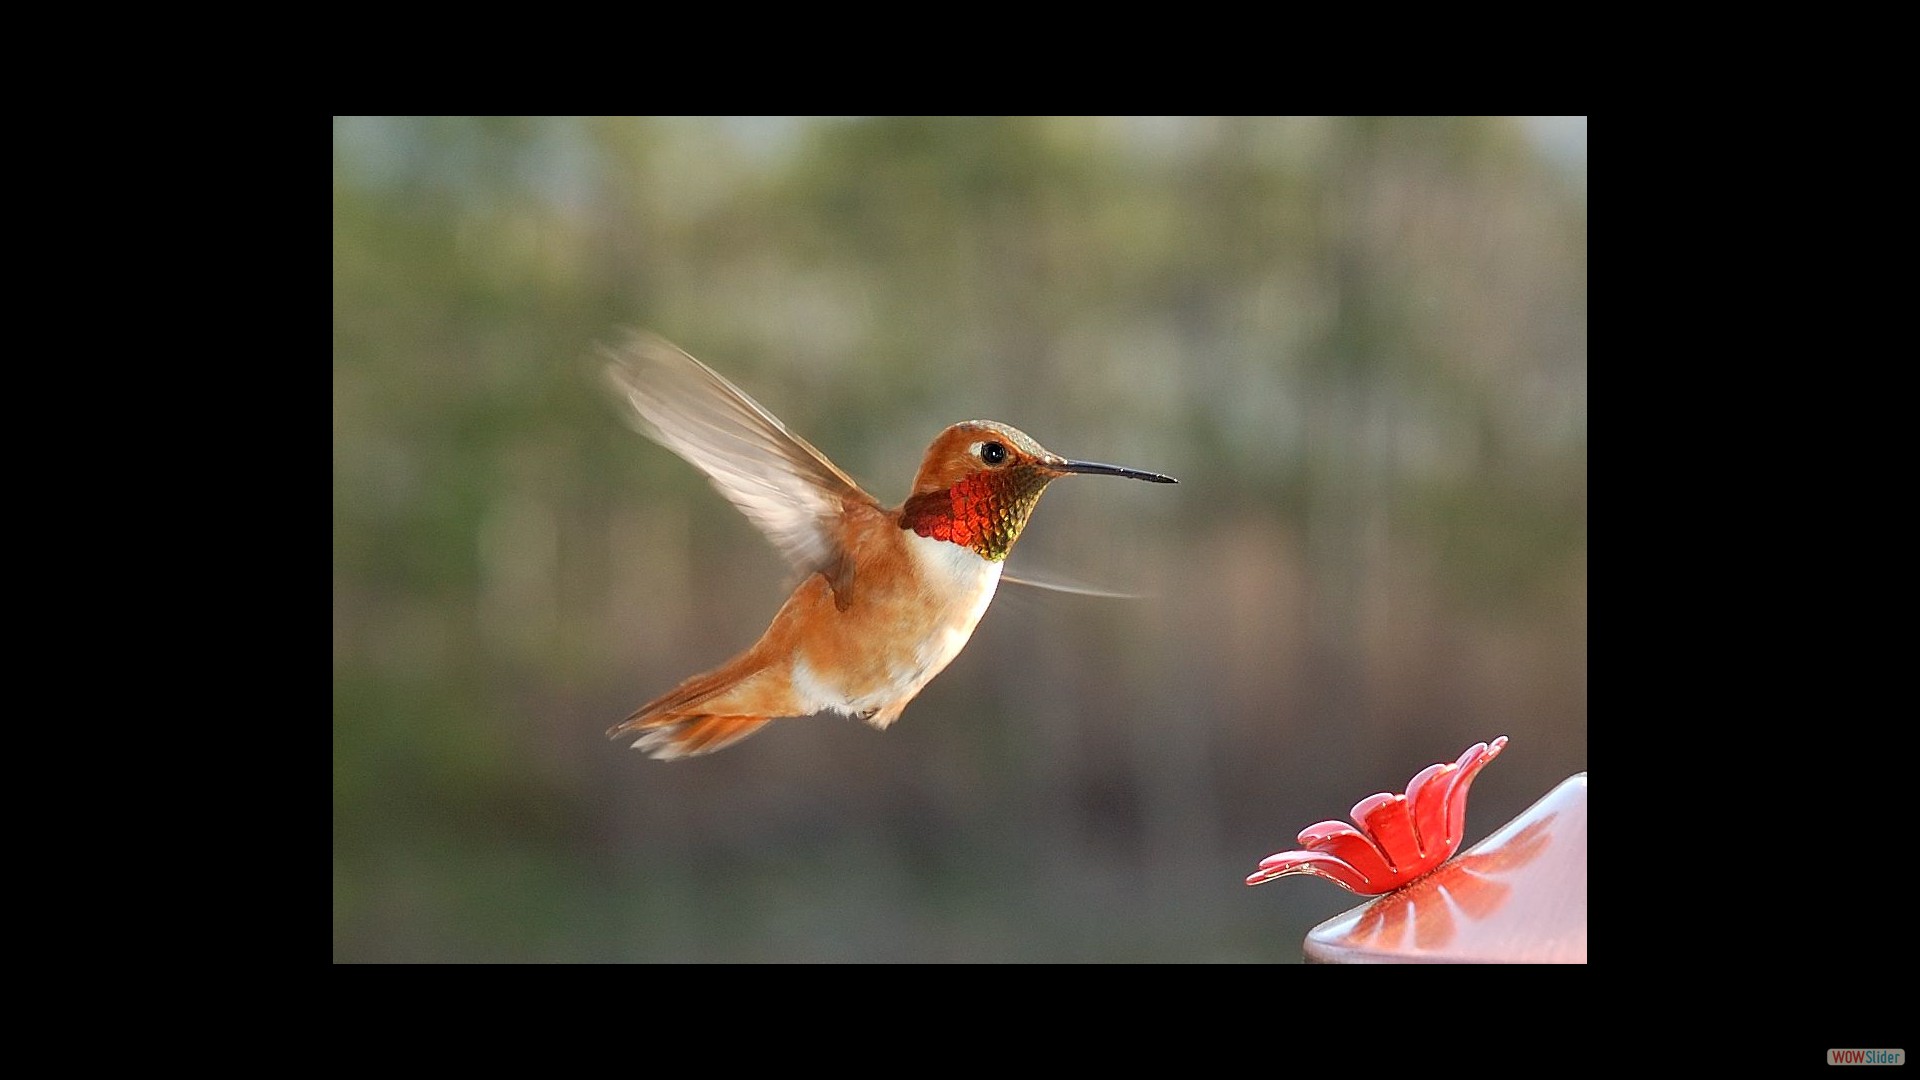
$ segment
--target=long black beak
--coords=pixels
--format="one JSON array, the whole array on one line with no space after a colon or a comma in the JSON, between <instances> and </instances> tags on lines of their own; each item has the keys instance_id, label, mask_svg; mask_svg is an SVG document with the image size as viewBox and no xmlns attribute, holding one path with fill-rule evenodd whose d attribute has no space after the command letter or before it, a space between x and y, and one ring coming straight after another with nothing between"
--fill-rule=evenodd
<instances>
[{"instance_id":1,"label":"long black beak","mask_svg":"<svg viewBox=\"0 0 1920 1080\"><path fill-rule=\"evenodd\" d=\"M1152 472L1107 464L1057 458L1045 462L1049 468L1064 472L1121 476L1158 483L1179 483L1175 478Z\"/></svg>"}]
</instances>

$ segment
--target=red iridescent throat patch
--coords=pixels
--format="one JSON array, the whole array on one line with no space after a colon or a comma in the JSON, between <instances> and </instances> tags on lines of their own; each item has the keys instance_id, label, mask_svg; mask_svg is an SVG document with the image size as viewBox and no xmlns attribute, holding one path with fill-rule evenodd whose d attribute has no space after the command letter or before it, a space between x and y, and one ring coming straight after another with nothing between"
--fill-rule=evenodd
<instances>
[{"instance_id":1,"label":"red iridescent throat patch","mask_svg":"<svg viewBox=\"0 0 1920 1080\"><path fill-rule=\"evenodd\" d=\"M903 507L901 525L922 536L960 544L991 560L1004 560L1051 476L1030 468L1015 468L996 472L976 472L945 491L926 493L909 498Z\"/></svg>"}]
</instances>

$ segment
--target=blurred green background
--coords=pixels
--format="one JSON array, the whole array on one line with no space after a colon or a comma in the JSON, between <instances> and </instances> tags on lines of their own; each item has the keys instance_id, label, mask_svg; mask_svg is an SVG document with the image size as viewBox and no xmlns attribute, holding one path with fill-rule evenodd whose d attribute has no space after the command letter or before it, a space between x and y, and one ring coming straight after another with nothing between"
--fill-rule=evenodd
<instances>
[{"instance_id":1,"label":"blurred green background","mask_svg":"<svg viewBox=\"0 0 1920 1080\"><path fill-rule=\"evenodd\" d=\"M333 954L335 961L1297 961L1305 932L1359 899L1312 878L1245 887L1243 877L1305 827L1501 733L1513 743L1475 784L1467 840L1478 841L1587 762L1587 203L1585 118L461 119L337 118L334 124L333 528ZM635 706L752 643L784 598L785 563L691 466L632 432L597 379L594 350L629 326L654 329L730 377L891 506L903 499L927 441L958 419L1002 419L1063 454L1169 472L1178 488L1080 476L1049 487L1010 562L1146 596L1113 601L1004 586L968 647L886 733L836 715L778 722L726 752L656 763L602 734Z\"/></svg>"}]
</instances>

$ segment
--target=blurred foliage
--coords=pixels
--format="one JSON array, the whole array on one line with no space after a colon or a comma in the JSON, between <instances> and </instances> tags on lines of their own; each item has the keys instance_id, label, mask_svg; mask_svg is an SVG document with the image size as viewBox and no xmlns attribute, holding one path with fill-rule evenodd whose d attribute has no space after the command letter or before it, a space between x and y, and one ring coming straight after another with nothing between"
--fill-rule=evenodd
<instances>
[{"instance_id":1,"label":"blurred foliage","mask_svg":"<svg viewBox=\"0 0 1920 1080\"><path fill-rule=\"evenodd\" d=\"M1476 785L1470 843L1586 765L1586 124L1488 119L337 119L334 126L334 960L339 961L1296 961L1305 931L1356 899L1304 880L1247 889L1240 880L1299 829L1500 733L1514 743ZM967 649L884 734L834 715L778 723L724 753L668 765L603 739L631 707L752 642L783 598L783 567L767 543L683 462L631 432L596 376L594 350L630 325L655 329L730 376L889 504L902 499L927 440L956 419L1004 419L1059 452L1172 473L1179 488L1079 477L1051 487L1012 560L1148 595L1118 602L1004 588Z\"/></svg>"}]
</instances>

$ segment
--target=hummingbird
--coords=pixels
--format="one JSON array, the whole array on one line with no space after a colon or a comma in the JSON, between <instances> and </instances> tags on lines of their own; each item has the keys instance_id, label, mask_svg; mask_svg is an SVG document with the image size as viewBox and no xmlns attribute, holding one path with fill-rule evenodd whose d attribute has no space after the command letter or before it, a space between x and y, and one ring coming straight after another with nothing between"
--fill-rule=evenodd
<instances>
[{"instance_id":1,"label":"hummingbird","mask_svg":"<svg viewBox=\"0 0 1920 1080\"><path fill-rule=\"evenodd\" d=\"M735 744L772 720L834 710L884 730L963 649L995 594L1007 557L1047 484L1069 474L1111 475L1168 484L1178 481L1159 473L1060 457L1010 425L981 419L955 423L936 436L926 451L905 501L889 509L732 382L664 339L642 333L607 351L607 379L631 407L634 426L702 471L715 488L759 527L802 577L757 643L719 667L688 678L608 730L609 738L638 737L632 746L664 761L708 753Z\"/></svg>"}]
</instances>

